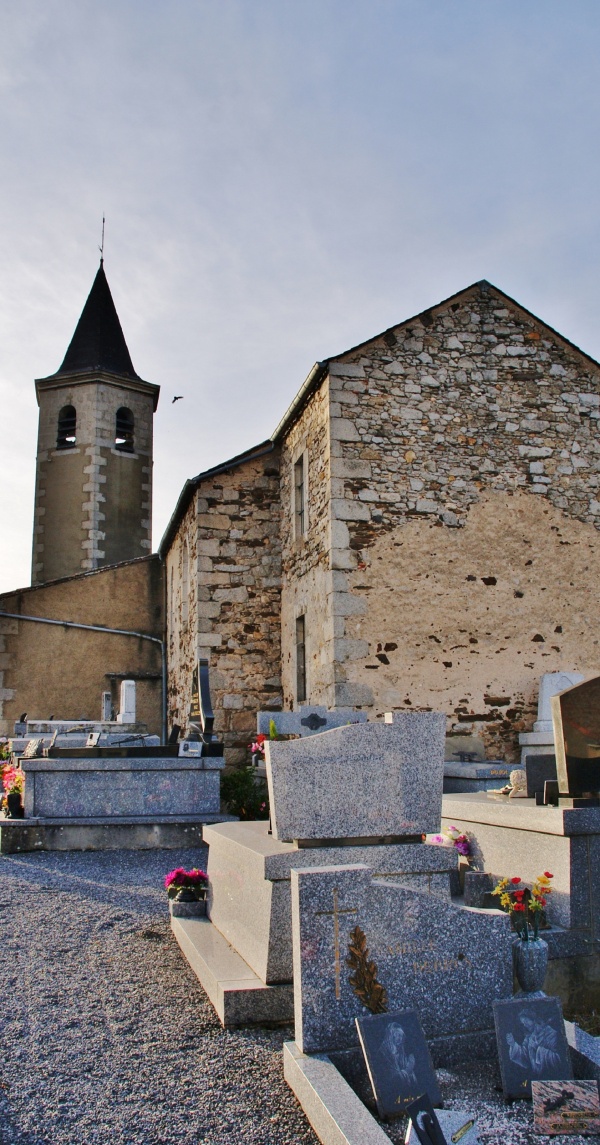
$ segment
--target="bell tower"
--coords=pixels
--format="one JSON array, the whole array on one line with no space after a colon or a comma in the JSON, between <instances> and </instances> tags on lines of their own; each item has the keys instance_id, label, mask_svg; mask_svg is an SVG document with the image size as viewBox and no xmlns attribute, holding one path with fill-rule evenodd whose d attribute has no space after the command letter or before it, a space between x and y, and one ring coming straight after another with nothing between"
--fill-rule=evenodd
<instances>
[{"instance_id":1,"label":"bell tower","mask_svg":"<svg viewBox=\"0 0 600 1145\"><path fill-rule=\"evenodd\" d=\"M32 571L33 585L146 555L151 553L151 524L153 441L153 415L158 403L159 386L142 380L135 372L105 274L102 260L63 362L56 374L35 381L39 412Z\"/></svg>"}]
</instances>

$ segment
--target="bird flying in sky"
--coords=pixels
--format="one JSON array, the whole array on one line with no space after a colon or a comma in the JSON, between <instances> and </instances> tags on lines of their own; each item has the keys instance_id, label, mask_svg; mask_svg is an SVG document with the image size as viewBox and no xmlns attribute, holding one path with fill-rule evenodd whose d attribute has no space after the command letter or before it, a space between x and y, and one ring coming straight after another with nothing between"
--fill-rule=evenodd
<instances>
[{"instance_id":1,"label":"bird flying in sky","mask_svg":"<svg viewBox=\"0 0 600 1145\"><path fill-rule=\"evenodd\" d=\"M172 400L172 404L173 404L177 401L182 399L184 395L175 395Z\"/></svg>"}]
</instances>

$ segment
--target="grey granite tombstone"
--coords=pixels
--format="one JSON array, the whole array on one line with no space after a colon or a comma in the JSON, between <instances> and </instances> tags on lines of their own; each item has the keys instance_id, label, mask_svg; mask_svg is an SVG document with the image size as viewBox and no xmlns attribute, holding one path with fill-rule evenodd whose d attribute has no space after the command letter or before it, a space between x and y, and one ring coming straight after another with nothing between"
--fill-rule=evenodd
<instances>
[{"instance_id":1,"label":"grey granite tombstone","mask_svg":"<svg viewBox=\"0 0 600 1145\"><path fill-rule=\"evenodd\" d=\"M410 837L417 839L438 829L442 794L446 716L442 712L395 712L393 725L371 723L341 728L300 740L266 742L266 763L274 838L283 841L386 839L390 841Z\"/></svg>"},{"instance_id":2,"label":"grey granite tombstone","mask_svg":"<svg viewBox=\"0 0 600 1145\"><path fill-rule=\"evenodd\" d=\"M389 1118L400 1116L406 1108L418 1095L426 1093L434 1105L440 1105L442 1100L430 1053L416 1011L412 1009L357 1018L356 1025L380 1117Z\"/></svg>"},{"instance_id":3,"label":"grey granite tombstone","mask_svg":"<svg viewBox=\"0 0 600 1145\"><path fill-rule=\"evenodd\" d=\"M257 733L268 735L273 721L279 735L297 735L303 737L347 725L367 722L367 713L350 708L340 708L329 710L322 705L301 706L298 711L284 711L280 712L258 711L257 716Z\"/></svg>"},{"instance_id":4,"label":"grey granite tombstone","mask_svg":"<svg viewBox=\"0 0 600 1145\"><path fill-rule=\"evenodd\" d=\"M444 1056L489 1052L493 1025L491 1003L512 993L512 938L508 916L496 911L474 912L389 882L378 883L367 865L292 870L292 914L296 1043L306 1053L350 1048L356 1044L355 1018L392 1009L416 1008L427 1040Z\"/></svg>"},{"instance_id":5,"label":"grey granite tombstone","mask_svg":"<svg viewBox=\"0 0 600 1145\"><path fill-rule=\"evenodd\" d=\"M498 1001L493 1005L503 1089L506 1100L531 1099L531 1084L533 1080L565 1080L573 1077L573 1072L559 998L530 998L518 996L514 1000Z\"/></svg>"},{"instance_id":6,"label":"grey granite tombstone","mask_svg":"<svg viewBox=\"0 0 600 1145\"><path fill-rule=\"evenodd\" d=\"M519 740L522 750L521 762L524 766L525 755L548 754L554 749L554 737L552 707L552 697L584 680L583 674L576 672L545 673L541 678L539 687L537 719L533 726L532 732L520 733Z\"/></svg>"}]
</instances>

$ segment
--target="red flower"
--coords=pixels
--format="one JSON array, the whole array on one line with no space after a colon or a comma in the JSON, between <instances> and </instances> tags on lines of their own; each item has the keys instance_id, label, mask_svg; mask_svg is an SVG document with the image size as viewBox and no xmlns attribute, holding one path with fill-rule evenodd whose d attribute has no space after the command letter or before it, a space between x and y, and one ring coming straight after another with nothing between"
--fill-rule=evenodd
<instances>
[{"instance_id":1,"label":"red flower","mask_svg":"<svg viewBox=\"0 0 600 1145\"><path fill-rule=\"evenodd\" d=\"M524 912L526 908L524 904L522 903L514 903L512 909L516 912Z\"/></svg>"},{"instance_id":2,"label":"red flower","mask_svg":"<svg viewBox=\"0 0 600 1145\"><path fill-rule=\"evenodd\" d=\"M521 881L520 877L514 877L510 880L512 884L518 885Z\"/></svg>"},{"instance_id":3,"label":"red flower","mask_svg":"<svg viewBox=\"0 0 600 1145\"><path fill-rule=\"evenodd\" d=\"M521 902L524 896L525 892L524 890L516 890L514 893L513 891L516 901Z\"/></svg>"},{"instance_id":4,"label":"red flower","mask_svg":"<svg viewBox=\"0 0 600 1145\"><path fill-rule=\"evenodd\" d=\"M544 875L545 877L550 879L553 878L553 874L547 871L544 871Z\"/></svg>"}]
</instances>

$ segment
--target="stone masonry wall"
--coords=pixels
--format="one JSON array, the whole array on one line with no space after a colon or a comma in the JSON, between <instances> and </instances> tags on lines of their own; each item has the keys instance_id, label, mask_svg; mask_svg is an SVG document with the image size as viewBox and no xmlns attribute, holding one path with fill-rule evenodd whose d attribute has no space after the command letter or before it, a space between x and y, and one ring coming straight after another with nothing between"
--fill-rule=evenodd
<instances>
[{"instance_id":1,"label":"stone masonry wall","mask_svg":"<svg viewBox=\"0 0 600 1145\"><path fill-rule=\"evenodd\" d=\"M151 545L153 397L132 388L94 381L54 387L41 391L37 454L32 579L34 584L150 554ZM128 454L114 448L116 413L121 405L130 408L134 416L134 453ZM77 415L76 444L70 449L56 449L59 410L65 405L73 405Z\"/></svg>"},{"instance_id":2,"label":"stone masonry wall","mask_svg":"<svg viewBox=\"0 0 600 1145\"><path fill-rule=\"evenodd\" d=\"M595 622L598 606L597 531L600 521L599 369L594 363L484 283L330 364L331 424L332 528L346 527L349 547L332 558L340 568L336 637L337 670L348 679L337 688L337 702L372 704L377 714L389 707L444 707L455 730L482 732L489 753L515 753L517 731L532 727L539 675L548 670L599 669Z\"/></svg>"},{"instance_id":3,"label":"stone masonry wall","mask_svg":"<svg viewBox=\"0 0 600 1145\"><path fill-rule=\"evenodd\" d=\"M227 764L235 764L246 759L247 745L256 730L256 710L281 708L281 681L280 602L281 578L279 456L273 451L203 481L184 517L167 558L170 721L186 726L191 695L191 678L197 657L209 659L210 683L216 731L225 738ZM183 588L186 541L189 555L189 593L187 626Z\"/></svg>"},{"instance_id":4,"label":"stone masonry wall","mask_svg":"<svg viewBox=\"0 0 600 1145\"><path fill-rule=\"evenodd\" d=\"M330 555L332 541L330 504L331 500L329 416L330 412L329 387L326 379L287 432L281 450L282 565L283 573L281 611L282 631L282 670L284 705L287 710L297 706L295 629L297 616L305 615L306 628L307 702L334 706L335 666L333 652L333 626L331 609L332 578ZM307 530L305 537L296 537L294 525L294 463L302 452L307 458Z\"/></svg>"}]
</instances>

